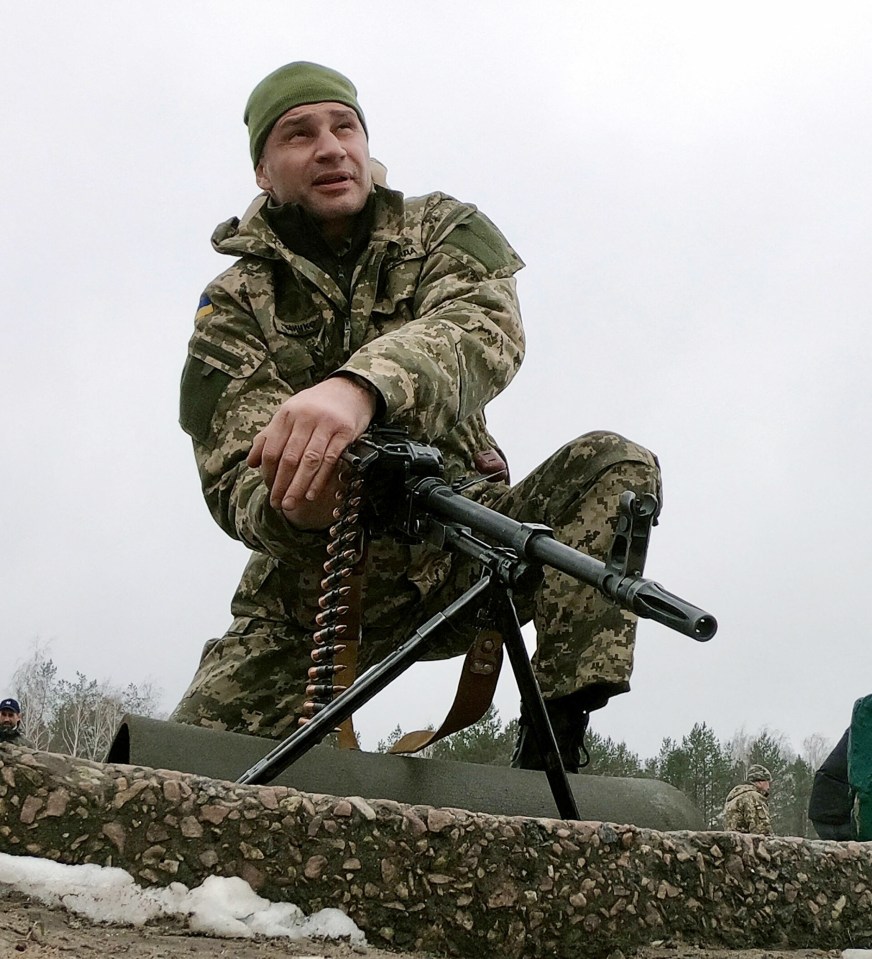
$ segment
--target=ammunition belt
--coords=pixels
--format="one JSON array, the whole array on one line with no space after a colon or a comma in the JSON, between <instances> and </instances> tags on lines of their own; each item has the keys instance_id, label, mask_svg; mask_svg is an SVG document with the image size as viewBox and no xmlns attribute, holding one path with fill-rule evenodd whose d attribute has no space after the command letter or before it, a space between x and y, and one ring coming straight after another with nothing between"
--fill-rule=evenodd
<instances>
[{"instance_id":1,"label":"ammunition belt","mask_svg":"<svg viewBox=\"0 0 872 959\"><path fill-rule=\"evenodd\" d=\"M334 511L321 588L313 635L312 665L308 670L307 696L299 723L304 725L355 681L359 647L362 637L362 596L365 571L367 535L362 516L364 509L364 471L343 461L340 474L342 490L337 496L339 504ZM449 713L438 728L408 732L389 751L393 753L410 753L419 751L445 737L471 725L483 716L492 702L503 659L503 637L489 623L488 610L479 610L474 640L466 655L458 687ZM337 728L339 748L360 749L353 725L353 717L349 717ZM378 497L379 491L375 487L370 493Z\"/></svg>"},{"instance_id":2,"label":"ammunition belt","mask_svg":"<svg viewBox=\"0 0 872 959\"><path fill-rule=\"evenodd\" d=\"M304 725L355 680L361 631L361 613L366 547L365 531L360 517L362 478L359 472L344 464L339 476L345 490L338 494L339 504L333 512L334 523L329 530L330 537L320 585L323 592L318 601L311 657L314 664L308 670L308 682L300 725ZM340 748L359 748L351 716L337 728Z\"/></svg>"}]
</instances>

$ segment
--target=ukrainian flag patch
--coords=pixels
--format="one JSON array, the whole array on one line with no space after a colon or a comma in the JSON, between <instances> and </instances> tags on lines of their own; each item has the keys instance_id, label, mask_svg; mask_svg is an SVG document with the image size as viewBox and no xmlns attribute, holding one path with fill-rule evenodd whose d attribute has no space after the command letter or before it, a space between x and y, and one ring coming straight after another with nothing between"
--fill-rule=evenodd
<instances>
[{"instance_id":1,"label":"ukrainian flag patch","mask_svg":"<svg viewBox=\"0 0 872 959\"><path fill-rule=\"evenodd\" d=\"M195 318L197 320L204 318L213 312L214 308L208 296L204 294L200 298Z\"/></svg>"}]
</instances>

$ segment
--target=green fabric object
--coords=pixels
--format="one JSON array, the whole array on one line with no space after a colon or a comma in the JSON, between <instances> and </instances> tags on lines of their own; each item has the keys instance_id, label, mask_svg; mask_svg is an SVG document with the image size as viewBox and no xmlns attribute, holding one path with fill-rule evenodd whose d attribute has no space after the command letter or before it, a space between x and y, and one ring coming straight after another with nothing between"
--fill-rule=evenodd
<instances>
[{"instance_id":1,"label":"green fabric object","mask_svg":"<svg viewBox=\"0 0 872 959\"><path fill-rule=\"evenodd\" d=\"M287 111L301 105L325 102L338 102L355 110L366 132L365 118L357 99L357 90L350 80L337 71L311 62L297 61L281 67L271 73L258 84L250 95L245 110L244 121L249 130L251 156L255 167L259 161L264 144L273 125Z\"/></svg>"},{"instance_id":2,"label":"green fabric object","mask_svg":"<svg viewBox=\"0 0 872 959\"><path fill-rule=\"evenodd\" d=\"M854 812L857 837L860 841L872 841L872 694L856 701L853 708L848 749L848 775L850 784L856 795Z\"/></svg>"}]
</instances>

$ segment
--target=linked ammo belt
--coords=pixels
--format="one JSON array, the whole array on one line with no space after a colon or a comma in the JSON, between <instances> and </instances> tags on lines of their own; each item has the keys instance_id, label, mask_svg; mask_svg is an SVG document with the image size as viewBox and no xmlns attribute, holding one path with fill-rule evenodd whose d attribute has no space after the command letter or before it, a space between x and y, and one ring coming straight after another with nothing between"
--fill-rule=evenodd
<instances>
[{"instance_id":1,"label":"linked ammo belt","mask_svg":"<svg viewBox=\"0 0 872 959\"><path fill-rule=\"evenodd\" d=\"M365 472L343 463L341 476L345 489L335 510L321 583L322 594L318 602L311 656L314 664L308 671L307 697L299 723L303 725L356 680L359 645L362 640L362 614L367 536L361 517L364 494ZM482 621L466 655L454 701L445 719L438 728L408 732L389 750L393 753L416 752L472 724L482 717L492 702L503 658L501 634ZM338 727L338 745L342 748L359 748L351 716Z\"/></svg>"}]
</instances>

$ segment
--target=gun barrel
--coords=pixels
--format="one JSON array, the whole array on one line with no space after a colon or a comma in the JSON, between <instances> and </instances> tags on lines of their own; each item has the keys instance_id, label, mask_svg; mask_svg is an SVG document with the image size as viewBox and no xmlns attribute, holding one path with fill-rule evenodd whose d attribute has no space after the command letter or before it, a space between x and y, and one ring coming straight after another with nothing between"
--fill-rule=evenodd
<instances>
[{"instance_id":1,"label":"gun barrel","mask_svg":"<svg viewBox=\"0 0 872 959\"><path fill-rule=\"evenodd\" d=\"M553 538L550 529L532 524L524 524L458 494L440 479L428 477L414 485L413 494L436 515L466 525L475 533L513 550L521 557L551 566L597 589L640 617L649 618L699 641L707 641L714 636L718 625L714 616L673 594L654 582L638 576L620 576L602 562Z\"/></svg>"}]
</instances>

